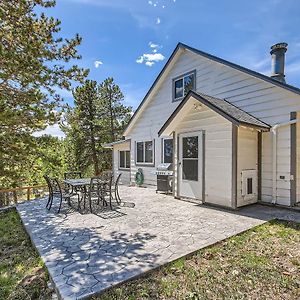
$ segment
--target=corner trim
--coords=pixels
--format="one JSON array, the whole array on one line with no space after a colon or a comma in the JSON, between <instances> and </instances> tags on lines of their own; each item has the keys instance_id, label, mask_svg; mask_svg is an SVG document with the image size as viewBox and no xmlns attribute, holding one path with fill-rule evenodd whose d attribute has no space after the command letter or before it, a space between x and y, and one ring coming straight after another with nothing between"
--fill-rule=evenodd
<instances>
[{"instance_id":1,"label":"corner trim","mask_svg":"<svg viewBox=\"0 0 300 300\"><path fill-rule=\"evenodd\" d=\"M204 129L202 132L202 203L205 203L205 147L205 139L206 135Z\"/></svg>"},{"instance_id":2,"label":"corner trim","mask_svg":"<svg viewBox=\"0 0 300 300\"><path fill-rule=\"evenodd\" d=\"M180 186L179 179L180 181L180 176L179 159L179 144L180 138L178 132L177 134L177 140L176 138L177 145L176 150L177 148L177 159L176 163L177 165L177 169L176 173L177 171L176 178L177 176L176 189L177 187L176 193L176 197L179 198L180 198L180 194L179 190Z\"/></svg>"},{"instance_id":3,"label":"corner trim","mask_svg":"<svg viewBox=\"0 0 300 300\"><path fill-rule=\"evenodd\" d=\"M232 124L232 197L231 202L232 209L236 209L237 207L237 164L238 144L238 128L236 125Z\"/></svg>"},{"instance_id":4,"label":"corner trim","mask_svg":"<svg viewBox=\"0 0 300 300\"><path fill-rule=\"evenodd\" d=\"M172 132L173 146L173 152L172 157L173 165L172 163L173 172L173 176L172 181L173 179L172 186L173 184L172 189L173 189L172 192L173 197L177 196L175 194L175 177L177 181L178 180L177 178L177 174L175 174L175 150L176 142L175 140L176 136L175 131Z\"/></svg>"},{"instance_id":5,"label":"corner trim","mask_svg":"<svg viewBox=\"0 0 300 300\"><path fill-rule=\"evenodd\" d=\"M290 175L294 177L290 180L290 206L294 206L296 204L297 192L297 123L295 123L290 125ZM296 113L295 111L290 113L290 120L295 120L297 117L297 111Z\"/></svg>"},{"instance_id":6,"label":"corner trim","mask_svg":"<svg viewBox=\"0 0 300 300\"><path fill-rule=\"evenodd\" d=\"M258 136L257 151L257 185L258 201L262 201L261 196L262 198L262 132L258 132Z\"/></svg>"}]
</instances>

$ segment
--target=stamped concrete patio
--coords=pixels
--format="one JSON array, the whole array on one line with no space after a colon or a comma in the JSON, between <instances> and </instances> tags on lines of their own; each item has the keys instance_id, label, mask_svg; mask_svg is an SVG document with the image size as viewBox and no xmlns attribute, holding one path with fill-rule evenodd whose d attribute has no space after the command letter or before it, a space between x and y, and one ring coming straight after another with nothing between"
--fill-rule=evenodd
<instances>
[{"instance_id":1,"label":"stamped concrete patio","mask_svg":"<svg viewBox=\"0 0 300 300\"><path fill-rule=\"evenodd\" d=\"M49 212L45 209L46 199L35 200L18 205L17 209L32 240L46 264L59 295L64 299L82 299L101 292L110 287L138 276L143 273L195 251L253 227L274 218L288 219L300 221L300 214L288 210L256 205L244 208L236 212L210 208L192 203L176 200L170 196L155 194L154 190L149 188L123 187L120 192L123 202L135 202L135 207L125 206L112 211L106 210L98 211L97 214L79 213L65 205L60 214L56 214L56 207Z\"/></svg>"}]
</instances>

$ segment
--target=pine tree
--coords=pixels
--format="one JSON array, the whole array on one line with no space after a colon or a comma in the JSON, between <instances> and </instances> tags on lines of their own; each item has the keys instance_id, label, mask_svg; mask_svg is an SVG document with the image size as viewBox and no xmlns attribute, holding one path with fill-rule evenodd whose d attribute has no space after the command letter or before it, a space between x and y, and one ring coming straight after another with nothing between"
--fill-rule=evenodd
<instances>
[{"instance_id":1,"label":"pine tree","mask_svg":"<svg viewBox=\"0 0 300 300\"><path fill-rule=\"evenodd\" d=\"M71 80L82 81L87 74L86 70L81 69L75 65L69 65L72 59L81 59L75 48L82 42L78 34L72 39L63 39L57 36L60 30L60 21L51 17L47 17L44 13L37 15L36 10L41 8L44 10L55 5L55 1L48 0L1 0L0 5L0 118L0 187L13 187L21 184L22 171L26 166L26 157L38 147L36 140L31 133L43 129L48 125L56 122L59 118L58 107L63 99L55 93L57 89L71 89Z\"/></svg>"},{"instance_id":2,"label":"pine tree","mask_svg":"<svg viewBox=\"0 0 300 300\"><path fill-rule=\"evenodd\" d=\"M112 78L108 78L102 83L98 85L95 81L87 80L83 85L78 87L73 92L75 108L69 107L66 116L66 121L63 130L66 135L66 141L70 156L68 160L73 162L73 168L78 169L89 175L91 166L93 170L92 173L97 175L102 171L111 167L111 151L102 147L103 144L114 141L120 138L123 131L131 115L132 109L122 104L124 98L119 86L115 84Z\"/></svg>"},{"instance_id":3,"label":"pine tree","mask_svg":"<svg viewBox=\"0 0 300 300\"><path fill-rule=\"evenodd\" d=\"M99 86L99 96L101 103L102 108L105 113L104 113L106 124L106 129L110 136L110 141L113 142L121 138L122 137L122 133L131 116L132 108L125 106L122 102L124 101L124 97L119 87L114 81L112 77L109 77L102 82Z\"/></svg>"}]
</instances>

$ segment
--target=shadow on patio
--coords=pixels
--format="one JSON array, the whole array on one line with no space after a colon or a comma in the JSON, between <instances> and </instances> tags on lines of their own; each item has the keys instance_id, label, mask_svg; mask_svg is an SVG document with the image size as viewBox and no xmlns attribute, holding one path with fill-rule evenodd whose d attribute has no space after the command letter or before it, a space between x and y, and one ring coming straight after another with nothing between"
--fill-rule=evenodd
<instances>
[{"instance_id":1,"label":"shadow on patio","mask_svg":"<svg viewBox=\"0 0 300 300\"><path fill-rule=\"evenodd\" d=\"M119 209L110 210L102 209L93 214L80 214L71 207L64 206L60 214L45 209L46 200L36 200L19 205L18 210L25 226L39 252L43 258L51 276L61 296L65 298L69 297L73 299L96 293L124 280L132 278L158 265L154 262L160 254L142 251L146 243L150 242L157 236L147 233L129 233L119 232L113 229L109 230L109 223L100 224L98 220L120 222L123 216L127 215ZM105 235L103 231L106 227Z\"/></svg>"}]
</instances>

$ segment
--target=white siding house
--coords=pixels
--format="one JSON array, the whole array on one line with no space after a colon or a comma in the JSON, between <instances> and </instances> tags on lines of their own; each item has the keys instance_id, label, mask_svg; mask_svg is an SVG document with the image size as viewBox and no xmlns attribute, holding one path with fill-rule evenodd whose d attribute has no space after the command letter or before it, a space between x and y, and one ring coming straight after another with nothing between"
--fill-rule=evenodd
<instances>
[{"instance_id":1,"label":"white siding house","mask_svg":"<svg viewBox=\"0 0 300 300\"><path fill-rule=\"evenodd\" d=\"M144 175L144 185L156 186L156 177L155 172L157 165L164 162L163 139L173 137L173 193L175 197L199 199L204 202L234 208L260 201L292 206L300 201L300 128L296 118L300 116L300 90L274 78L263 75L179 43L170 58L136 111L124 133L125 142L113 145L114 161L114 173L119 173L119 155L120 147L124 147L130 151L130 168L125 171L126 181L134 184L136 171L141 168ZM185 147L190 147L197 140L197 152L196 157L185 157ZM197 179L193 176L193 172L197 172ZM194 92L188 94L188 88ZM188 168L191 174L185 174ZM294 118L293 124L289 121Z\"/></svg>"}]
</instances>

